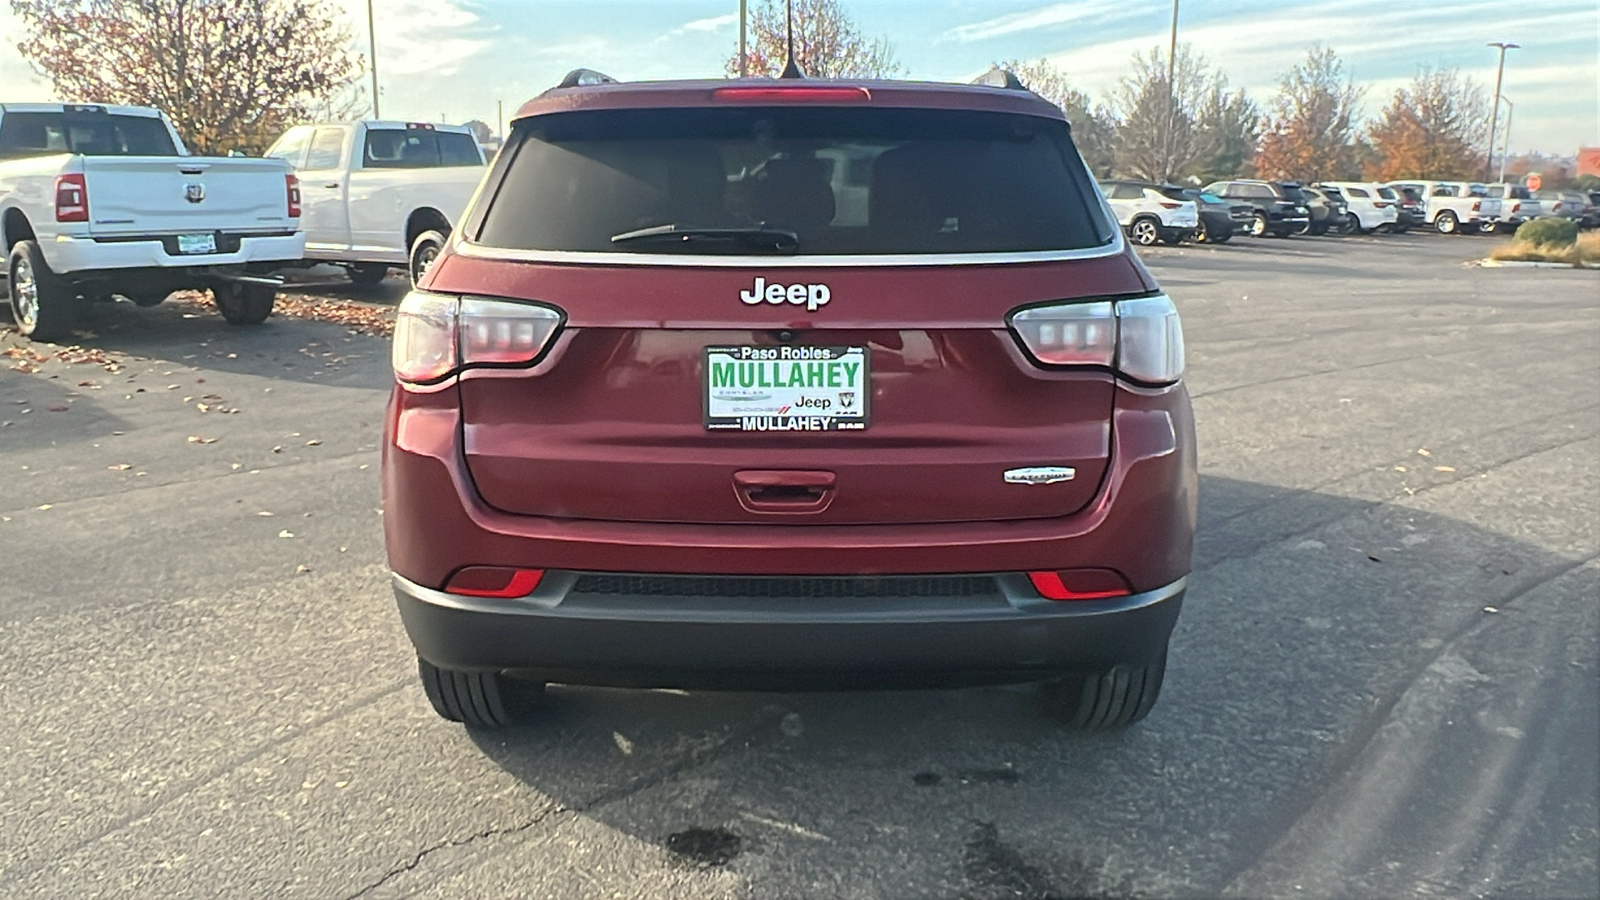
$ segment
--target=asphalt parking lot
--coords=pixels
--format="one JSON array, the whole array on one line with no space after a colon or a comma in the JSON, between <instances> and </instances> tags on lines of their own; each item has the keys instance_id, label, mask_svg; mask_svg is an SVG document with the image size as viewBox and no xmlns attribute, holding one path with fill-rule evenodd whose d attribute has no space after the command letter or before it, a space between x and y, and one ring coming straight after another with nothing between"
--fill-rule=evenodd
<instances>
[{"instance_id":1,"label":"asphalt parking lot","mask_svg":"<svg viewBox=\"0 0 1600 900\"><path fill-rule=\"evenodd\" d=\"M1412 234L1152 248L1144 257L1184 314L1201 449L1201 518L1195 567L1161 702L1145 723L1118 734L1067 733L1036 714L1024 689L846 694L718 694L557 688L536 724L509 732L468 732L428 710L387 585L378 509L378 446L388 379L386 342L340 324L277 317L258 329L232 329L204 304L100 308L75 351L0 339L0 816L0 895L22 897L628 897L651 898L1593 897L1600 892L1600 392L1600 272L1470 268L1493 239Z\"/></svg>"}]
</instances>

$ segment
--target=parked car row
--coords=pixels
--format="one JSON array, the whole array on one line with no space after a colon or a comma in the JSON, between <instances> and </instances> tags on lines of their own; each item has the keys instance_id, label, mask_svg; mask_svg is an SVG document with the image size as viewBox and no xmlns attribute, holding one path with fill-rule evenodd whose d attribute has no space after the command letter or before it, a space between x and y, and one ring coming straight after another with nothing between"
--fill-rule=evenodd
<instances>
[{"instance_id":1,"label":"parked car row","mask_svg":"<svg viewBox=\"0 0 1600 900\"><path fill-rule=\"evenodd\" d=\"M1218 181L1199 188L1132 180L1106 180L1099 185L1130 240L1140 245L1191 241L1221 243L1240 233L1256 236L1395 233L1426 227L1443 234L1468 234L1482 231L1513 232L1524 222L1542 216L1564 216L1587 228L1600 224L1600 192L1556 191L1531 192L1521 185L1417 180L1384 183L1337 181L1310 184L1249 179Z\"/></svg>"}]
</instances>

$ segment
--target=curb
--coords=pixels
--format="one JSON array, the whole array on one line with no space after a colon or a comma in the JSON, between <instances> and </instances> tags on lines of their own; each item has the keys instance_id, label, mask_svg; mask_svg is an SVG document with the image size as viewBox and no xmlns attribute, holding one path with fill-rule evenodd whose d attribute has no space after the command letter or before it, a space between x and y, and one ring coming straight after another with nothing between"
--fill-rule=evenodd
<instances>
[{"instance_id":1,"label":"curb","mask_svg":"<svg viewBox=\"0 0 1600 900\"><path fill-rule=\"evenodd\" d=\"M1537 261L1519 261L1499 260L1486 258L1477 261L1477 265L1481 267L1498 268L1502 267L1513 268L1551 268L1580 269L1589 268L1581 264Z\"/></svg>"}]
</instances>

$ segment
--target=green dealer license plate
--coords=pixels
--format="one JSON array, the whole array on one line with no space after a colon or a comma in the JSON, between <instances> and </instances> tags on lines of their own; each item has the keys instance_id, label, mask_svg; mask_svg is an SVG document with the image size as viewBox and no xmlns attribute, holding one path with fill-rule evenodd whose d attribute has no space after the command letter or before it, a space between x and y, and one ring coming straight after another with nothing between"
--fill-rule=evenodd
<instances>
[{"instance_id":1,"label":"green dealer license plate","mask_svg":"<svg viewBox=\"0 0 1600 900\"><path fill-rule=\"evenodd\" d=\"M864 430L868 424L869 391L868 350L864 347L766 346L711 346L704 350L704 424L708 431L809 431Z\"/></svg>"}]
</instances>

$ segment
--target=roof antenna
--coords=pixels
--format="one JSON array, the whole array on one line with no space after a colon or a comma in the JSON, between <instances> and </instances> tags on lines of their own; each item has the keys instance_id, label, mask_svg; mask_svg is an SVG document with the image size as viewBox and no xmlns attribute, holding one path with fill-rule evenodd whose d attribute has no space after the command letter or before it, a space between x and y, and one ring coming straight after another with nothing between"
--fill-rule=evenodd
<instances>
[{"instance_id":1,"label":"roof antenna","mask_svg":"<svg viewBox=\"0 0 1600 900\"><path fill-rule=\"evenodd\" d=\"M794 49L793 12L793 0L787 0L786 8L787 18L787 51L788 57L784 68L778 78L783 79L797 79L806 78L805 74L796 63Z\"/></svg>"}]
</instances>

